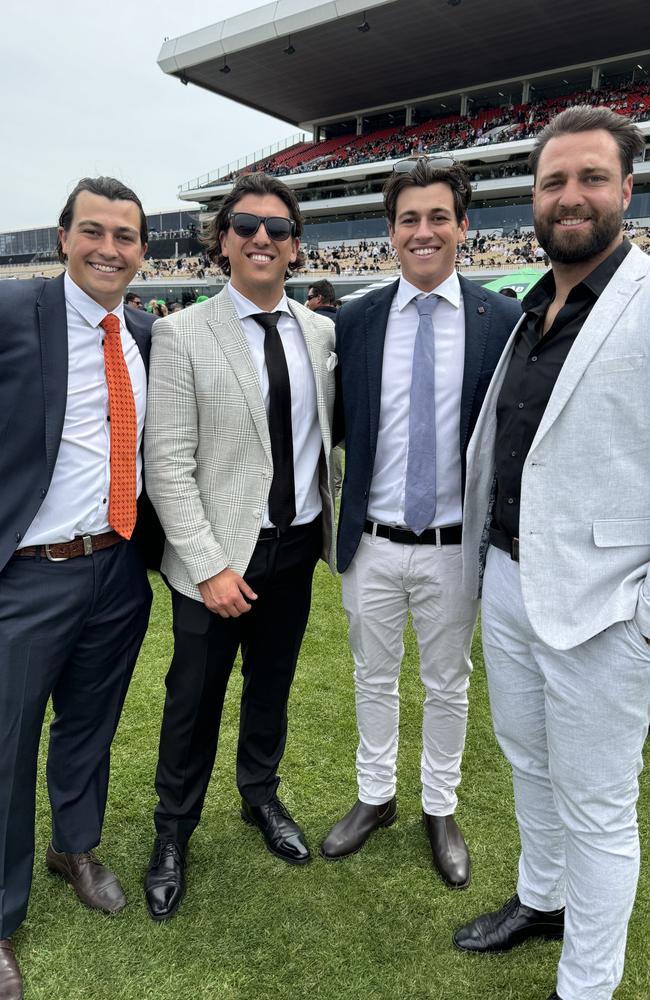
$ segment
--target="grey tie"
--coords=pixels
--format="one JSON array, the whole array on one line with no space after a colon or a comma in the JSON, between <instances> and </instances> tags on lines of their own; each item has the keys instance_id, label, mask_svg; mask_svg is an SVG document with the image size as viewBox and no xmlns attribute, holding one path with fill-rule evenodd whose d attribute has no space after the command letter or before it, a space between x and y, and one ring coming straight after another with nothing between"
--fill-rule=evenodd
<instances>
[{"instance_id":1,"label":"grey tie","mask_svg":"<svg viewBox=\"0 0 650 1000\"><path fill-rule=\"evenodd\" d=\"M435 354L432 313L440 299L436 296L416 300L415 305L419 314L419 322L415 340L411 380L408 451L405 494L405 523L415 534L420 535L432 522L436 509L436 435L435 412Z\"/></svg>"}]
</instances>

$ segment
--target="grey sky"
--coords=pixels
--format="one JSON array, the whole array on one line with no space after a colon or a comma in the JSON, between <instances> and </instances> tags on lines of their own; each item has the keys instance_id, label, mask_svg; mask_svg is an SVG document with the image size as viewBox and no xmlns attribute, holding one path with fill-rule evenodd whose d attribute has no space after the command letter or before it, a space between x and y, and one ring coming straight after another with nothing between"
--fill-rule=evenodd
<instances>
[{"instance_id":1,"label":"grey sky","mask_svg":"<svg viewBox=\"0 0 650 1000\"><path fill-rule=\"evenodd\" d=\"M293 127L191 86L184 86L161 71L156 61L164 38L177 36L263 5L264 0L117 0L97 5L80 0L3 0L0 35L0 79L2 138L0 145L0 231L54 225L67 194L81 176L107 174L120 178L138 193L147 212L177 207L177 185L297 132Z\"/></svg>"}]
</instances>

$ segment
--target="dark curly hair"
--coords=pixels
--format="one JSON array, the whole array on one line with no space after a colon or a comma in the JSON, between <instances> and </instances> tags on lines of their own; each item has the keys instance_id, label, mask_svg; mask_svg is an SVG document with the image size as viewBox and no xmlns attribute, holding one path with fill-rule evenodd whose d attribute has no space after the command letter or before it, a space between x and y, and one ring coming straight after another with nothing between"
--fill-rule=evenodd
<instances>
[{"instance_id":1,"label":"dark curly hair","mask_svg":"<svg viewBox=\"0 0 650 1000\"><path fill-rule=\"evenodd\" d=\"M207 225L201 239L210 259L217 264L224 274L230 275L230 260L221 253L221 237L230 227L230 215L239 201L248 194L259 195L275 195L285 204L295 224L295 237L299 238L303 231L303 221L298 202L294 192L278 179L260 172L256 172L242 175L223 201L217 213ZM303 267L305 260L303 252L299 250L296 259L288 264L287 278L293 272Z\"/></svg>"},{"instance_id":2,"label":"dark curly hair","mask_svg":"<svg viewBox=\"0 0 650 1000\"><path fill-rule=\"evenodd\" d=\"M450 166L436 166L436 158L421 157L416 162L413 171L406 173L392 173L386 181L383 188L384 205L389 224L394 228L396 216L397 201L400 193L405 189L412 186L426 187L435 183L447 184L453 193L454 209L457 221L460 225L465 216L472 197L471 181L466 169L458 162Z\"/></svg>"}]
</instances>

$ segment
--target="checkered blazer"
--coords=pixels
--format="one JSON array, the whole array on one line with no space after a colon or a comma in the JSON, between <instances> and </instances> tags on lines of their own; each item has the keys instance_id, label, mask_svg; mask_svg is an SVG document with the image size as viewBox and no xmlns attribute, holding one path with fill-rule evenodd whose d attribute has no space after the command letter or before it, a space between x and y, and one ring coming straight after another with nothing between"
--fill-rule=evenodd
<instances>
[{"instance_id":1,"label":"checkered blazer","mask_svg":"<svg viewBox=\"0 0 650 1000\"><path fill-rule=\"evenodd\" d=\"M176 590L201 601L197 584L228 567L243 575L256 543L271 484L273 469L267 416L261 391L244 332L226 288L216 297L154 323L149 375L149 389L145 438L147 489L167 536L161 570ZM334 518L330 469L331 427L335 390L334 323L289 300L290 309L302 330L314 372L318 414L323 442L320 464L320 487L323 509L323 558L333 570Z\"/></svg>"}]
</instances>

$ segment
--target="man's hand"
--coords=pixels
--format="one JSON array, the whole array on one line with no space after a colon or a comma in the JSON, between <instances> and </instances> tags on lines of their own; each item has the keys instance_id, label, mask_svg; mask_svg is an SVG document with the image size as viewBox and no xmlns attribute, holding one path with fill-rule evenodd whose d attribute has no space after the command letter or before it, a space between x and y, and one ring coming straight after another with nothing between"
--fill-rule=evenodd
<instances>
[{"instance_id":1,"label":"man's hand","mask_svg":"<svg viewBox=\"0 0 650 1000\"><path fill-rule=\"evenodd\" d=\"M199 583L198 587L205 605L208 609L224 618L237 617L250 610L251 606L247 601L256 600L257 596L237 573L227 568L214 576Z\"/></svg>"}]
</instances>

